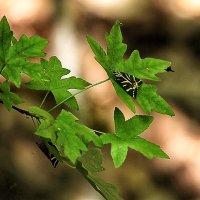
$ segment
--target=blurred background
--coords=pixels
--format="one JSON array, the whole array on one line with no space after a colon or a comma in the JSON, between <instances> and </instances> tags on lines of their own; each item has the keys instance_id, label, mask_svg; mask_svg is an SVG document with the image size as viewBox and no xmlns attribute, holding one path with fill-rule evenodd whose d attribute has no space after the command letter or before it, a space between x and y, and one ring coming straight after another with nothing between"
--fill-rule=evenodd
<instances>
[{"instance_id":1,"label":"blurred background","mask_svg":"<svg viewBox=\"0 0 200 200\"><path fill-rule=\"evenodd\" d=\"M157 83L160 93L172 106L176 115L175 118L154 113L155 119L152 125L143 135L147 139L158 144L170 156L171 160L158 159L148 160L135 151L130 151L127 160L120 169L115 169L109 155L110 147L104 149L104 165L107 170L100 176L117 186L122 197L126 200L200 200L200 91L200 0L194 0L79 0L0 0L0 18L6 16L17 39L24 33L29 36L37 34L48 39L47 58L56 55L61 61L64 66L71 70L71 75L79 76L92 83L96 83L106 78L106 74L96 61L86 41L86 34L91 35L105 47L104 36L110 29L117 18L123 23L122 29L124 40L128 45L127 58L134 49L139 49L142 58L147 57L153 57L171 61L174 73L159 74L163 82ZM25 117L14 111L8 112L1 104L0 109L0 200L6 200L101 200L101 197L76 170L59 165L55 170L35 144L33 133L35 128L31 119ZM95 129L103 131L113 131L113 111L116 106L123 110L127 119L133 115L116 95L110 83L105 83L78 96L78 101L80 105L80 111L74 113L80 118L82 122ZM45 94L32 93L23 87L19 94L28 101L22 106L39 105ZM52 104L50 99L46 106ZM142 113L138 108L138 113Z\"/></svg>"}]
</instances>

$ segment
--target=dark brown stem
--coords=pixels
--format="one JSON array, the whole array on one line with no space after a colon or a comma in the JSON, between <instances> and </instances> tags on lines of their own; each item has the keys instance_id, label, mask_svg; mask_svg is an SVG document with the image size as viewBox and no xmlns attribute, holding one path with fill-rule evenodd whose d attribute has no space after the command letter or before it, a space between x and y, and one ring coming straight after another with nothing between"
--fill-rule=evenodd
<instances>
[{"instance_id":1,"label":"dark brown stem","mask_svg":"<svg viewBox=\"0 0 200 200\"><path fill-rule=\"evenodd\" d=\"M39 121L43 118L40 116L35 115L35 114L23 109L19 108L15 106L12 106L12 108L21 114L23 114L32 118L34 118L38 120ZM0 103L3 104L3 101L1 100L0 99Z\"/></svg>"}]
</instances>

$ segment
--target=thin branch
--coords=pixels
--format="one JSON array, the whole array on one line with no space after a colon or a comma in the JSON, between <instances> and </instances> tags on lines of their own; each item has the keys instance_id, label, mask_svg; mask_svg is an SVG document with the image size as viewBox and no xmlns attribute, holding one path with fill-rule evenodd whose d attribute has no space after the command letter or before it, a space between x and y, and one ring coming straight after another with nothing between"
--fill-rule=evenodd
<instances>
[{"instance_id":1,"label":"thin branch","mask_svg":"<svg viewBox=\"0 0 200 200\"><path fill-rule=\"evenodd\" d=\"M35 115L35 114L23 109L16 107L17 106L12 106L12 108L21 114L23 114L32 118L34 118L39 121L43 118L40 116ZM3 104L4 104L2 100L0 100L0 103Z\"/></svg>"}]
</instances>

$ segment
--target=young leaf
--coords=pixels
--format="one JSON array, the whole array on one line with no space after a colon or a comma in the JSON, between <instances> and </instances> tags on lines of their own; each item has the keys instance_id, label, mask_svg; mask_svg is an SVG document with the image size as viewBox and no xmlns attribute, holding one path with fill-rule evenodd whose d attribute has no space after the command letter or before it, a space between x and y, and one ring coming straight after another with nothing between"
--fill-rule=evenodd
<instances>
[{"instance_id":1,"label":"young leaf","mask_svg":"<svg viewBox=\"0 0 200 200\"><path fill-rule=\"evenodd\" d=\"M96 191L100 193L106 200L122 200L122 199L118 194L117 189L111 184L104 181L96 176L96 173L103 171L104 169L102 166L102 156L101 151L95 148L91 148L91 149L83 154L81 158L79 158L79 161L76 166L77 168L81 173L88 181Z\"/></svg>"},{"instance_id":2,"label":"young leaf","mask_svg":"<svg viewBox=\"0 0 200 200\"><path fill-rule=\"evenodd\" d=\"M66 78L62 77L67 75L71 72L67 69L63 68L60 62L57 57L51 57L49 61L43 60L41 60L41 72L42 78L40 77L34 77L32 81L26 84L28 88L38 90L44 90L51 91L53 94L55 98L57 104L58 104L72 95L68 90L71 89L83 89L89 85L89 83L79 78L73 77ZM77 109L78 109L78 105L76 101L75 97L70 97L65 103L72 108Z\"/></svg>"},{"instance_id":3,"label":"young leaf","mask_svg":"<svg viewBox=\"0 0 200 200\"><path fill-rule=\"evenodd\" d=\"M142 133L143 131L147 129L153 120L153 116L149 116L137 115L133 117L126 121L125 120L123 113L117 108L116 108L114 113L115 127L115 134L110 134L108 133L100 136L104 144L112 143L111 144L111 154L115 167L118 167L122 165L126 158L128 150L129 147L138 151L148 158L159 157L164 158L168 158L167 154L164 153L160 148L160 147L145 140L141 138L141 140L138 139L138 135ZM142 141L144 141L144 144L142 144Z\"/></svg>"},{"instance_id":4,"label":"young leaf","mask_svg":"<svg viewBox=\"0 0 200 200\"><path fill-rule=\"evenodd\" d=\"M168 104L161 96L157 95L156 90L157 92L157 87L149 84L143 84L140 88L137 95L136 99L138 103L141 107L144 112L148 114L150 114L152 110L153 110L159 113L166 114L172 116L174 116L175 115L173 111Z\"/></svg>"},{"instance_id":5,"label":"young leaf","mask_svg":"<svg viewBox=\"0 0 200 200\"><path fill-rule=\"evenodd\" d=\"M18 104L23 103L23 100L14 93L10 91L10 87L8 83L4 82L0 84L0 98L3 102L4 105L7 109L8 110L10 111L13 105L17 105Z\"/></svg>"},{"instance_id":6,"label":"young leaf","mask_svg":"<svg viewBox=\"0 0 200 200\"><path fill-rule=\"evenodd\" d=\"M81 151L87 151L88 149L88 145L90 141L93 141L96 146L102 146L102 144L100 138L90 129L81 124L77 123L77 118L69 112L62 110L60 114L58 116L55 121L54 125L55 129L56 127L57 139L55 144L59 151L64 153L65 156L69 158L72 162L73 163L75 163L77 159L81 155Z\"/></svg>"}]
</instances>

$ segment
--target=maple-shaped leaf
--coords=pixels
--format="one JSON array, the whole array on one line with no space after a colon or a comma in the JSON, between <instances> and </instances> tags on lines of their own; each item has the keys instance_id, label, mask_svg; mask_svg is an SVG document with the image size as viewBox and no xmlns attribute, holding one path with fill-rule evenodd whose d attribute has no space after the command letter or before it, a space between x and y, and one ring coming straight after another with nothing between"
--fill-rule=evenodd
<instances>
[{"instance_id":1,"label":"maple-shaped leaf","mask_svg":"<svg viewBox=\"0 0 200 200\"><path fill-rule=\"evenodd\" d=\"M115 80L113 74L114 68L116 64L122 60L127 47L126 44L122 43L122 35L120 29L120 22L116 21L111 30L109 34L106 35L107 49L107 54L100 45L93 38L88 36L87 39L89 44L95 55L95 58L100 65L104 68L108 75L114 87L117 94L121 99L129 108L131 110L135 113L135 107L132 100L132 97L128 95L126 91L124 91L121 87Z\"/></svg>"},{"instance_id":2,"label":"maple-shaped leaf","mask_svg":"<svg viewBox=\"0 0 200 200\"><path fill-rule=\"evenodd\" d=\"M26 59L37 57L42 57L46 55L43 51L47 44L47 40L44 39L38 36L33 36L29 38L25 35L22 35L18 42L13 36L13 34L7 21L6 17L3 17L1 21L0 22L0 71L3 76L8 80L12 81L17 87L20 87L21 81L21 73L25 73L29 75L30 77L35 76L40 76L40 64L30 62Z\"/></svg>"},{"instance_id":3,"label":"maple-shaped leaf","mask_svg":"<svg viewBox=\"0 0 200 200\"><path fill-rule=\"evenodd\" d=\"M62 110L60 114L58 116L55 121L54 126L56 129L57 138L55 144L57 148L60 152L63 152L66 157L70 159L72 163L75 163L78 157L79 158L80 156L82 151L86 151L88 150L88 146L91 141L97 146L102 146L102 144L101 140L92 130L85 126L79 123L78 122L76 117L71 113L64 110Z\"/></svg>"},{"instance_id":4,"label":"maple-shaped leaf","mask_svg":"<svg viewBox=\"0 0 200 200\"><path fill-rule=\"evenodd\" d=\"M158 145L149 142L142 138L138 136L140 134L146 130L152 122L153 120L153 116L137 115L135 116L126 121L122 112L117 108L116 108L114 113L115 129L115 134L112 134L108 133L101 136L101 138L104 144L112 143L111 144L111 154L115 167L118 167L122 165L126 158L128 150L128 148L131 148L137 151L138 151L148 158L158 157L165 158L169 158L167 154L162 151Z\"/></svg>"},{"instance_id":5,"label":"maple-shaped leaf","mask_svg":"<svg viewBox=\"0 0 200 200\"><path fill-rule=\"evenodd\" d=\"M14 93L10 91L10 87L8 83L6 82L4 82L0 84L0 98L3 102L4 105L7 109L8 110L10 111L13 105L17 105L24 102L23 101L19 96L18 96Z\"/></svg>"},{"instance_id":6,"label":"maple-shaped leaf","mask_svg":"<svg viewBox=\"0 0 200 200\"><path fill-rule=\"evenodd\" d=\"M78 162L77 163L76 167L97 192L98 192L107 200L122 200L122 199L119 195L116 188L111 184L106 182L98 177L96 174L104 170L103 166L102 165L102 154L100 150L96 148L90 148L86 153L85 151L81 157L80 157Z\"/></svg>"},{"instance_id":7,"label":"maple-shaped leaf","mask_svg":"<svg viewBox=\"0 0 200 200\"><path fill-rule=\"evenodd\" d=\"M155 86L148 84L143 84L140 88L137 95L136 100L142 109L145 113L150 114L152 110L162 114L166 114L172 116L174 116L175 115L173 111L168 104L162 97L157 94L157 90L156 86Z\"/></svg>"},{"instance_id":8,"label":"maple-shaped leaf","mask_svg":"<svg viewBox=\"0 0 200 200\"><path fill-rule=\"evenodd\" d=\"M143 95L143 90L139 87L138 82L144 79L156 81L160 80L157 76L158 73L166 72L171 64L170 62L164 60L152 58L141 58L138 51L134 50L128 59L124 59L123 57L127 47L122 41L122 35L120 27L120 22L116 21L111 30L106 36L107 52L105 52L101 46L92 38L88 36L88 42L95 55L95 59L100 63L107 73L114 87L117 94L121 99L128 107L131 111L135 112L135 106L133 102L133 98L141 102L141 100L146 98L150 100L151 99L152 103L145 109L142 103L139 103L144 112L150 114L149 110L154 111L161 113L170 115L174 115L173 111L164 99L163 99L152 90L151 90ZM122 77L116 80L116 72L124 73L124 76L127 75L130 77L129 79ZM140 92L140 98L137 98L137 91ZM133 91L133 95L129 95L128 91ZM161 105L158 105L158 98ZM165 109L161 111L161 107ZM121 84L118 82L121 81ZM154 96L154 98L150 97Z\"/></svg>"},{"instance_id":9,"label":"maple-shaped leaf","mask_svg":"<svg viewBox=\"0 0 200 200\"><path fill-rule=\"evenodd\" d=\"M62 67L61 62L59 61L57 57L51 57L49 61L42 59L41 62L41 77L34 77L31 82L30 82L26 84L28 88L38 90L44 90L51 91L54 96L55 99L57 104L61 103L61 102L65 103L69 106L74 109L78 109L78 105L76 100L75 97L70 97L73 95L67 90L72 89L78 89L82 90L83 89L89 85L89 83L80 78L73 77L65 78L67 77L63 77L67 75L71 72L67 69ZM64 100L68 98L70 98L68 100L64 101Z\"/></svg>"},{"instance_id":10,"label":"maple-shaped leaf","mask_svg":"<svg viewBox=\"0 0 200 200\"><path fill-rule=\"evenodd\" d=\"M80 156L79 160L82 164L83 167L90 173L95 173L99 172L104 171L104 167L102 165L103 159L102 154L100 149L96 148L92 147L94 148L89 148L89 150L88 151L83 153L81 157Z\"/></svg>"}]
</instances>

